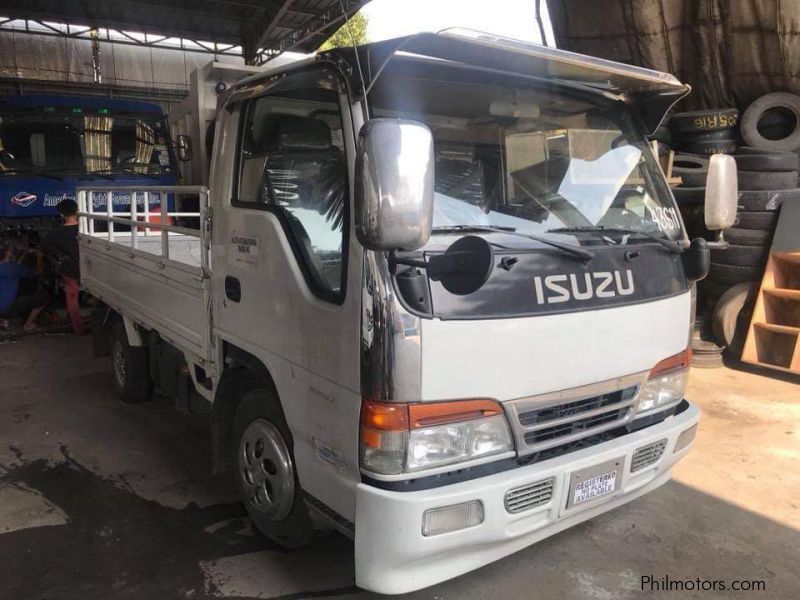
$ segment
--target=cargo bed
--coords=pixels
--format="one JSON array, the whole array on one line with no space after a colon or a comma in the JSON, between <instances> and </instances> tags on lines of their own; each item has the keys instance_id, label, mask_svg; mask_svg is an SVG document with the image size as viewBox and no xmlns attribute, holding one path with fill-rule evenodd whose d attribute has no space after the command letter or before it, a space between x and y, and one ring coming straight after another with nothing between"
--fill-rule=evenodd
<instances>
[{"instance_id":1,"label":"cargo bed","mask_svg":"<svg viewBox=\"0 0 800 600\"><path fill-rule=\"evenodd\" d=\"M209 308L211 299L210 284L208 190L203 187L189 186L122 188L109 186L79 189L81 281L83 287L113 309L147 329L155 329L162 338L184 352L187 360L203 366L212 362ZM169 212L165 203L158 212L144 210L148 205L145 196L153 192L176 195L192 195L200 198L200 212ZM114 206L114 212L95 212L89 199L112 192L126 192L138 201L127 206ZM201 224L198 228L175 225L186 221Z\"/></svg>"}]
</instances>

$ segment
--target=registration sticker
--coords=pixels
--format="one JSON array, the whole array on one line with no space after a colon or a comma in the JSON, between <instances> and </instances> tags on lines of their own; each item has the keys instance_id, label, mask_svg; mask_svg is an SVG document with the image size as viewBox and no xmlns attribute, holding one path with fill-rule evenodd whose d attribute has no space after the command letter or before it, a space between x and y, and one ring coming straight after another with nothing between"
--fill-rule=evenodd
<instances>
[{"instance_id":1,"label":"registration sticker","mask_svg":"<svg viewBox=\"0 0 800 600\"><path fill-rule=\"evenodd\" d=\"M611 496L620 488L624 458L620 458L609 461L571 473L570 478L570 491L567 501L567 509Z\"/></svg>"}]
</instances>

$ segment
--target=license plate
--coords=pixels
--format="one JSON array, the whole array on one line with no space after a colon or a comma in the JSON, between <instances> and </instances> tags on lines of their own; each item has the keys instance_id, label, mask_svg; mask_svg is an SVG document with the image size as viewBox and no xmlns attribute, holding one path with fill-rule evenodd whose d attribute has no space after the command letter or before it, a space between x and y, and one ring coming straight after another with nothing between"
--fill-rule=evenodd
<instances>
[{"instance_id":1,"label":"license plate","mask_svg":"<svg viewBox=\"0 0 800 600\"><path fill-rule=\"evenodd\" d=\"M610 461L582 471L573 473L571 477L570 496L567 503L567 507L572 507L613 494L618 488L620 482L623 463L622 459Z\"/></svg>"}]
</instances>

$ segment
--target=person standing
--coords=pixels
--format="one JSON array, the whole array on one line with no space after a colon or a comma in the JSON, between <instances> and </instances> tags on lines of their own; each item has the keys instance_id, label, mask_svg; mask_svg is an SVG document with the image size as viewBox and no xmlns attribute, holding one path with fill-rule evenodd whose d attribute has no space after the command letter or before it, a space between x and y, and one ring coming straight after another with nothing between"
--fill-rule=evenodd
<instances>
[{"instance_id":1,"label":"person standing","mask_svg":"<svg viewBox=\"0 0 800 600\"><path fill-rule=\"evenodd\" d=\"M61 279L65 294L67 311L74 330L77 334L81 335L86 331L80 313L79 297L80 287L80 275L78 241L78 206L74 200L67 199L60 202L55 208L63 220L63 224L48 234L43 241L42 245L45 252L54 260L56 267L56 273Z\"/></svg>"}]
</instances>

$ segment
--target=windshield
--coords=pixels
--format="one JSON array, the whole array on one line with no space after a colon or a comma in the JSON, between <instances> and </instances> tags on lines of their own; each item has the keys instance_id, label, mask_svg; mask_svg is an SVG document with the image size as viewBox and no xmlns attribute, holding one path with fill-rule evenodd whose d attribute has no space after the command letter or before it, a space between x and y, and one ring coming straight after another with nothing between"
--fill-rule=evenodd
<instances>
[{"instance_id":1,"label":"windshield","mask_svg":"<svg viewBox=\"0 0 800 600\"><path fill-rule=\"evenodd\" d=\"M517 78L454 70L427 64L424 69L412 63L398 66L395 73L382 76L369 97L374 116L411 118L426 123L433 132L435 147L435 193L434 230L462 226L491 226L532 234L567 235L595 239L607 236L596 228L643 232L674 240L683 238L681 221L660 170L644 138L632 125L628 113L620 104L598 96L576 95L553 86L538 88ZM640 241L649 241L643 236L627 235ZM583 228L583 231L555 231L565 229Z\"/></svg>"},{"instance_id":2,"label":"windshield","mask_svg":"<svg viewBox=\"0 0 800 600\"><path fill-rule=\"evenodd\" d=\"M63 175L121 174L158 175L171 173L172 169L168 147L166 128L161 118L151 116L104 114L89 114L77 109L66 110L53 108L21 109L4 108L0 113L0 149L4 150L0 163L0 174Z\"/></svg>"}]
</instances>

